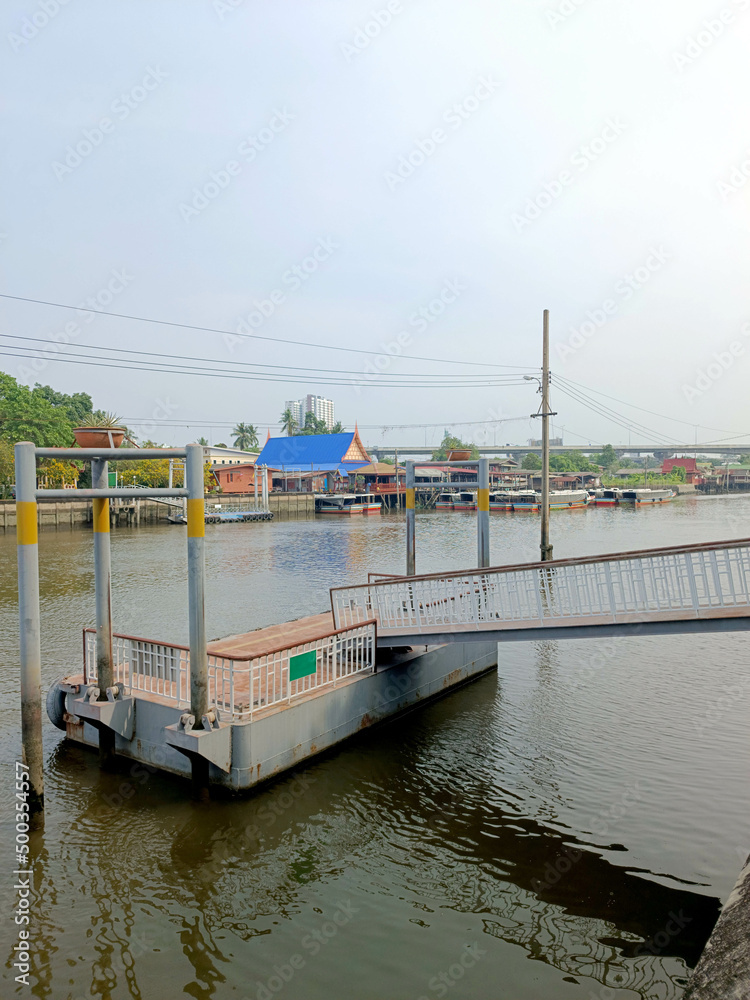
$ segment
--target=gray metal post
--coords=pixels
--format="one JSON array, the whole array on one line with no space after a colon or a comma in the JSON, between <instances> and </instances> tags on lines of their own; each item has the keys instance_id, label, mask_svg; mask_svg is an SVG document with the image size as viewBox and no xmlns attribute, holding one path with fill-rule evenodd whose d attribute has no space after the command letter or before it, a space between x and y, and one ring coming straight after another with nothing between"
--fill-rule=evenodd
<instances>
[{"instance_id":1,"label":"gray metal post","mask_svg":"<svg viewBox=\"0 0 750 1000\"><path fill-rule=\"evenodd\" d=\"M479 568L485 568L490 566L490 530L489 507L489 458L479 459L478 474L477 526L478 563Z\"/></svg>"},{"instance_id":2,"label":"gray metal post","mask_svg":"<svg viewBox=\"0 0 750 1000\"><path fill-rule=\"evenodd\" d=\"M110 520L109 499L100 497L93 500L94 560L95 582L97 684L100 691L100 700L107 700L106 690L114 685L112 658L111 585ZM99 755L101 764L108 765L114 756L115 733L103 725L99 730ZM105 490L109 489L108 472L108 461L101 459L92 459L91 464L92 489Z\"/></svg>"},{"instance_id":3,"label":"gray metal post","mask_svg":"<svg viewBox=\"0 0 750 1000\"><path fill-rule=\"evenodd\" d=\"M415 576L415 483L414 460L407 460L406 466L406 576Z\"/></svg>"},{"instance_id":4,"label":"gray metal post","mask_svg":"<svg viewBox=\"0 0 750 1000\"><path fill-rule=\"evenodd\" d=\"M36 478L36 463L35 444L23 441L15 445L18 588L20 631L20 685L23 759L27 769L29 786L28 799L30 821L36 826L44 822L44 796L41 694L41 661Z\"/></svg>"},{"instance_id":5,"label":"gray metal post","mask_svg":"<svg viewBox=\"0 0 750 1000\"><path fill-rule=\"evenodd\" d=\"M202 717L208 712L207 644L205 622L205 525L203 459L203 447L197 444L188 444L187 450L185 481L188 492L187 507L188 563L189 626L191 713L195 718L195 727L200 729Z\"/></svg>"}]
</instances>

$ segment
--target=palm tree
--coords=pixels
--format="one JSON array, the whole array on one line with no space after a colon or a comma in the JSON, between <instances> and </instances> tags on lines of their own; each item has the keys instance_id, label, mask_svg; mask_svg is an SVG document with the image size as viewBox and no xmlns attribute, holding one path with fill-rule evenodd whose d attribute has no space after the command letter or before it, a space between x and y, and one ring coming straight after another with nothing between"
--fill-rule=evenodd
<instances>
[{"instance_id":1,"label":"palm tree","mask_svg":"<svg viewBox=\"0 0 750 1000\"><path fill-rule=\"evenodd\" d=\"M232 431L234 438L234 446L246 451L258 447L258 439L257 430L253 424L238 423Z\"/></svg>"},{"instance_id":2,"label":"palm tree","mask_svg":"<svg viewBox=\"0 0 750 1000\"><path fill-rule=\"evenodd\" d=\"M298 424L291 410L288 408L283 411L281 418L281 422L282 430L287 432L287 436L293 436L298 429Z\"/></svg>"},{"instance_id":3,"label":"palm tree","mask_svg":"<svg viewBox=\"0 0 750 1000\"><path fill-rule=\"evenodd\" d=\"M203 446L208 446L209 442L208 441L205 437L199 437L197 443Z\"/></svg>"},{"instance_id":4,"label":"palm tree","mask_svg":"<svg viewBox=\"0 0 750 1000\"><path fill-rule=\"evenodd\" d=\"M328 433L335 434L344 433L344 427L341 422L342 421L337 421L332 427Z\"/></svg>"}]
</instances>

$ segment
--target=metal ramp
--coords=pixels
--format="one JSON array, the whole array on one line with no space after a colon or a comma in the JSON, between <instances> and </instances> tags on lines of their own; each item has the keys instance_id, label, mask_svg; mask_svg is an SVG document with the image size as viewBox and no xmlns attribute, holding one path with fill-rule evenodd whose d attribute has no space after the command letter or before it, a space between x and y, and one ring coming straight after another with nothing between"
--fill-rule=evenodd
<instances>
[{"instance_id":1,"label":"metal ramp","mask_svg":"<svg viewBox=\"0 0 750 1000\"><path fill-rule=\"evenodd\" d=\"M520 640L586 636L736 630L750 628L750 538L501 567L407 577L370 578L368 584L330 589L335 628L343 628L374 619L377 623L377 641L380 646L436 644L454 641Z\"/></svg>"}]
</instances>

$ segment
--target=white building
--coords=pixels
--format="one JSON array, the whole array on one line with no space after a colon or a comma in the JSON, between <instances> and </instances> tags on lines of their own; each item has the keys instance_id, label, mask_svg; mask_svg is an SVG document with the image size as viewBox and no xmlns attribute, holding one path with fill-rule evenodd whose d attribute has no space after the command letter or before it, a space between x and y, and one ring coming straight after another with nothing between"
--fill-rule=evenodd
<instances>
[{"instance_id":1,"label":"white building","mask_svg":"<svg viewBox=\"0 0 750 1000\"><path fill-rule=\"evenodd\" d=\"M260 449L250 452L236 448L208 446L203 446L203 455L204 463L208 462L212 465L239 464L254 462L260 452Z\"/></svg>"},{"instance_id":2,"label":"white building","mask_svg":"<svg viewBox=\"0 0 750 1000\"><path fill-rule=\"evenodd\" d=\"M322 396L311 394L307 394L303 399L292 401L286 401L285 408L290 410L298 426L304 426L305 416L308 412L312 413L316 418L325 421L328 431L335 425L334 402Z\"/></svg>"},{"instance_id":3,"label":"white building","mask_svg":"<svg viewBox=\"0 0 750 1000\"><path fill-rule=\"evenodd\" d=\"M304 400L290 400L285 402L285 409L289 410L298 426L302 425L304 421Z\"/></svg>"},{"instance_id":4,"label":"white building","mask_svg":"<svg viewBox=\"0 0 750 1000\"><path fill-rule=\"evenodd\" d=\"M321 396L308 394L305 399L305 413L312 412L315 417L325 421L328 431L335 425L334 406L333 401Z\"/></svg>"}]
</instances>

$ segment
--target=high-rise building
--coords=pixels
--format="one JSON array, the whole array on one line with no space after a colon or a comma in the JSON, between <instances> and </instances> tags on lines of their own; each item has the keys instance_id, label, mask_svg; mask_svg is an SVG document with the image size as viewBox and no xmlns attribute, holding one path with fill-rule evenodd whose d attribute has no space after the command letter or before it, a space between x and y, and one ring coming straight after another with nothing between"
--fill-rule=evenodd
<instances>
[{"instance_id":1,"label":"high-rise building","mask_svg":"<svg viewBox=\"0 0 750 1000\"><path fill-rule=\"evenodd\" d=\"M325 421L326 426L329 431L333 427L335 422L333 401L324 397L317 395L308 394L305 398L305 413L310 412L318 419Z\"/></svg>"},{"instance_id":2,"label":"high-rise building","mask_svg":"<svg viewBox=\"0 0 750 1000\"><path fill-rule=\"evenodd\" d=\"M318 419L324 421L327 429L331 430L335 423L334 401L321 396L308 393L303 399L292 401L286 401L285 407L290 410L299 427L303 427L306 413L310 412Z\"/></svg>"},{"instance_id":3,"label":"high-rise building","mask_svg":"<svg viewBox=\"0 0 750 1000\"><path fill-rule=\"evenodd\" d=\"M302 425L304 421L303 400L295 400L297 401L290 400L285 402L285 409L289 410L298 426Z\"/></svg>"}]
</instances>

